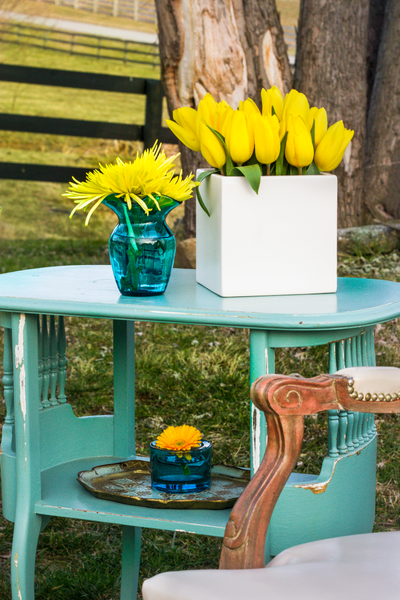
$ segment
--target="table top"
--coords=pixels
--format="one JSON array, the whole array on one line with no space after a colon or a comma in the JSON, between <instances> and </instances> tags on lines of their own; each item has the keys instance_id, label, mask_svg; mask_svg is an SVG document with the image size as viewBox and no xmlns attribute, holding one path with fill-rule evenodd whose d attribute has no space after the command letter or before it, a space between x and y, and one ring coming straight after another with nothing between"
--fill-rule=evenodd
<instances>
[{"instance_id":1,"label":"table top","mask_svg":"<svg viewBox=\"0 0 400 600\"><path fill-rule=\"evenodd\" d=\"M56 314L147 321L157 321L264 329L310 330L317 329L334 329L370 325L400 317L400 283L378 280L338 278L338 293L305 295L222 298L196 283L194 270L174 269L165 294L151 297L128 297L120 295L115 283L111 266L63 266L13 272L0 275L0 311Z\"/></svg>"}]
</instances>

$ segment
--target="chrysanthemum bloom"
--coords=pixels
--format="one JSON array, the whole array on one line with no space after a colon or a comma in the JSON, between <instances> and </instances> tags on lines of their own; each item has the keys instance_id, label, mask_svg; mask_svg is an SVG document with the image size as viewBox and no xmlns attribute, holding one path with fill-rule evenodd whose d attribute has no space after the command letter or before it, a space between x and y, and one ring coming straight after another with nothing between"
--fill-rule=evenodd
<instances>
[{"instance_id":1,"label":"chrysanthemum bloom","mask_svg":"<svg viewBox=\"0 0 400 600\"><path fill-rule=\"evenodd\" d=\"M68 191L62 195L74 200L76 204L70 216L77 210L85 209L94 202L88 213L85 224L87 225L93 212L108 196L113 195L121 200L130 209L135 201L147 215L155 208L160 211L160 199L168 197L180 202L190 199L194 187L200 184L193 181L193 174L183 179L181 171L178 177L175 173L173 162L180 154L167 158L161 149L161 145L156 142L152 148L144 151L140 156L138 152L135 161L124 163L121 159L117 158L116 164L100 165L98 170L87 173L86 181L80 182L75 179L71 182Z\"/></svg>"},{"instance_id":2,"label":"chrysanthemum bloom","mask_svg":"<svg viewBox=\"0 0 400 600\"><path fill-rule=\"evenodd\" d=\"M178 452L178 456L185 455L186 460L191 460L191 455L187 452L192 449L200 446L202 436L199 430L192 426L183 425L178 427L170 426L159 435L156 440L156 444L157 448L169 450Z\"/></svg>"}]
</instances>

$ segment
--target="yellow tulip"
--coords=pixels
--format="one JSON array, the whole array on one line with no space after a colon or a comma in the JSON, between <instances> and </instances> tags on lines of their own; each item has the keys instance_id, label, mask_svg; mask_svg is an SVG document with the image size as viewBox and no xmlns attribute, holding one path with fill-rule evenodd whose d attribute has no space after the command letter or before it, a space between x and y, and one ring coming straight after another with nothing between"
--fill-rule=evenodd
<instances>
[{"instance_id":1,"label":"yellow tulip","mask_svg":"<svg viewBox=\"0 0 400 600\"><path fill-rule=\"evenodd\" d=\"M261 114L259 109L256 104L251 98L247 98L244 102L242 101L239 102L239 110L240 110L246 113L249 118L251 114Z\"/></svg>"},{"instance_id":2,"label":"yellow tulip","mask_svg":"<svg viewBox=\"0 0 400 600\"><path fill-rule=\"evenodd\" d=\"M315 147L318 146L322 138L325 134L327 130L327 114L325 109L323 108L312 107L309 112L307 120L307 125L310 131L311 131L314 122L315 120Z\"/></svg>"},{"instance_id":3,"label":"yellow tulip","mask_svg":"<svg viewBox=\"0 0 400 600\"><path fill-rule=\"evenodd\" d=\"M232 160L240 165L249 160L253 153L254 149L254 129L250 121L245 112L236 109L233 114L231 119L230 128L227 129L225 139L228 150Z\"/></svg>"},{"instance_id":4,"label":"yellow tulip","mask_svg":"<svg viewBox=\"0 0 400 600\"><path fill-rule=\"evenodd\" d=\"M339 121L331 126L324 135L315 153L315 162L318 168L322 171L332 171L339 165L343 157L344 153L354 134L354 130L349 130L344 127L343 121Z\"/></svg>"},{"instance_id":5,"label":"yellow tulip","mask_svg":"<svg viewBox=\"0 0 400 600\"><path fill-rule=\"evenodd\" d=\"M272 86L269 90L261 89L262 107L262 112L263 116L272 114L272 106L279 120L281 120L283 111L283 97L280 91L276 86Z\"/></svg>"},{"instance_id":6,"label":"yellow tulip","mask_svg":"<svg viewBox=\"0 0 400 600\"><path fill-rule=\"evenodd\" d=\"M273 117L278 121L276 115L272 116L266 115L267 116L254 115L254 129L255 151L256 157L259 162L263 164L269 164L273 162L278 158L280 151L279 126L279 122L277 127Z\"/></svg>"},{"instance_id":7,"label":"yellow tulip","mask_svg":"<svg viewBox=\"0 0 400 600\"><path fill-rule=\"evenodd\" d=\"M233 108L229 106L226 102L219 103L216 111L214 114L214 126L213 128L223 135L225 130L229 123L233 113Z\"/></svg>"},{"instance_id":8,"label":"yellow tulip","mask_svg":"<svg viewBox=\"0 0 400 600\"><path fill-rule=\"evenodd\" d=\"M285 150L285 155L288 163L296 167L304 167L310 165L314 156L314 150L309 129L303 119L299 116L295 117L289 117L288 126L288 133Z\"/></svg>"},{"instance_id":9,"label":"yellow tulip","mask_svg":"<svg viewBox=\"0 0 400 600\"><path fill-rule=\"evenodd\" d=\"M194 151L200 151L200 144L196 132L196 122L197 112L193 109L189 107L183 107L173 111L173 117L175 121L169 120L166 121L168 126L182 143Z\"/></svg>"},{"instance_id":10,"label":"yellow tulip","mask_svg":"<svg viewBox=\"0 0 400 600\"><path fill-rule=\"evenodd\" d=\"M294 118L298 116L302 118L304 122L307 122L309 111L309 104L307 99L305 95L293 89L288 93L285 97L283 108L282 118L287 120L290 114Z\"/></svg>"},{"instance_id":11,"label":"yellow tulip","mask_svg":"<svg viewBox=\"0 0 400 600\"><path fill-rule=\"evenodd\" d=\"M217 110L218 105L211 94L207 93L200 101L198 105L197 112L197 125L196 129L198 138L199 136L199 130L202 125L202 120L212 127L214 127L214 115Z\"/></svg>"},{"instance_id":12,"label":"yellow tulip","mask_svg":"<svg viewBox=\"0 0 400 600\"><path fill-rule=\"evenodd\" d=\"M213 167L218 169L222 169L226 162L226 153L223 146L214 133L210 130L205 121L202 121L199 128L200 136L200 149L201 153L207 162Z\"/></svg>"},{"instance_id":13,"label":"yellow tulip","mask_svg":"<svg viewBox=\"0 0 400 600\"><path fill-rule=\"evenodd\" d=\"M189 148L194 151L200 151L200 144L197 135L192 133L191 131L184 128L180 125L171 120L165 120L168 126L175 135L183 144Z\"/></svg>"}]
</instances>

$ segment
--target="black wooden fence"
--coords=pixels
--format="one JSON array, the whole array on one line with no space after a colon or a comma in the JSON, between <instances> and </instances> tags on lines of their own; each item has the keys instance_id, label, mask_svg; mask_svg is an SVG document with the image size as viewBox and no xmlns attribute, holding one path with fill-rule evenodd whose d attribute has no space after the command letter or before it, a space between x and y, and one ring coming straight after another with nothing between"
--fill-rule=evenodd
<instances>
[{"instance_id":1,"label":"black wooden fence","mask_svg":"<svg viewBox=\"0 0 400 600\"><path fill-rule=\"evenodd\" d=\"M162 105L163 95L160 80L146 79L112 75L0 64L0 81L6 81L30 84L136 94L146 95L145 124L141 125L34 116L4 113L0 113L0 130L85 137L137 141L142 141L145 148L150 148L157 139L164 143L176 143L176 138L169 129L162 127ZM0 179L11 179L67 183L73 176L79 179L84 179L86 173L93 167L83 168L23 163L0 162Z\"/></svg>"}]
</instances>

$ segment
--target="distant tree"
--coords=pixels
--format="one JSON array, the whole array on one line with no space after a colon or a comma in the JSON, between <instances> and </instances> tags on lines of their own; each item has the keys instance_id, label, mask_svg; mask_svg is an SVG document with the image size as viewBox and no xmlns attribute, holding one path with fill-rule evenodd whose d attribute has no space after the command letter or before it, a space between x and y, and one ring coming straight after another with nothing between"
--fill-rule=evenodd
<instances>
[{"instance_id":1,"label":"distant tree","mask_svg":"<svg viewBox=\"0 0 400 600\"><path fill-rule=\"evenodd\" d=\"M367 119L367 139L365 173L365 202L374 216L384 221L391 218L400 219L400 57L400 0L375 0L372 4L378 25L377 32L372 39L370 51L370 86L369 107ZM371 36L374 31L372 21L370 30Z\"/></svg>"},{"instance_id":2,"label":"distant tree","mask_svg":"<svg viewBox=\"0 0 400 600\"><path fill-rule=\"evenodd\" d=\"M170 114L180 106L196 107L200 99L209 91L217 101L224 99L235 106L248 95L259 103L261 88L277 85L284 93L291 88L291 72L279 17L274 0L156 0L159 33L162 80ZM185 175L205 165L200 155L180 144L182 164ZM191 200L185 203L185 237L195 237L195 201Z\"/></svg>"},{"instance_id":3,"label":"distant tree","mask_svg":"<svg viewBox=\"0 0 400 600\"><path fill-rule=\"evenodd\" d=\"M363 190L367 97L367 41L369 0L337 0L330 2L323 0L301 0L294 82L294 87L305 94L312 105L326 107L329 124L342 119L346 128L355 130L355 134L342 163L336 171L339 179L339 225L345 227L360 224L363 217Z\"/></svg>"},{"instance_id":4,"label":"distant tree","mask_svg":"<svg viewBox=\"0 0 400 600\"><path fill-rule=\"evenodd\" d=\"M398 66L400 58L400 1L396 0L339 0L330 3L325 0L301 0L294 87L307 95L313 104L326 107L330 122L342 118L346 127L355 130L354 138L345 155L344 160L336 172L339 179L339 226L344 227L359 225L370 217L367 207L374 216L383 219L389 218L381 208L400 219L400 79Z\"/></svg>"}]
</instances>

